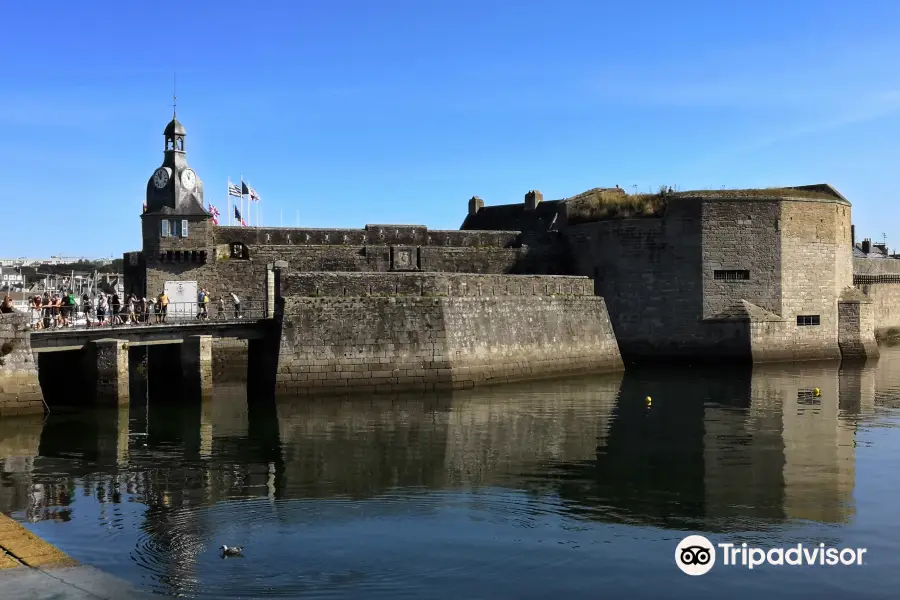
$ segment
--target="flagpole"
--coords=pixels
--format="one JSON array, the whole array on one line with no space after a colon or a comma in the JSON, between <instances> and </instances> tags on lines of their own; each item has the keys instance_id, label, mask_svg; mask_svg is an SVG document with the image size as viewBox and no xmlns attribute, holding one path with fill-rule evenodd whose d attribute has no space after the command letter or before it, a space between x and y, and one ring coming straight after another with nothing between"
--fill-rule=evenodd
<instances>
[{"instance_id":1,"label":"flagpole","mask_svg":"<svg viewBox=\"0 0 900 600\"><path fill-rule=\"evenodd\" d=\"M227 205L229 217L228 218L228 225L230 226L232 222L231 213L231 202L230 197L231 199L230 188L230 178L226 181L228 182L227 195Z\"/></svg>"},{"instance_id":2,"label":"flagpole","mask_svg":"<svg viewBox=\"0 0 900 600\"><path fill-rule=\"evenodd\" d=\"M283 208L280 208L280 227L283 227Z\"/></svg>"},{"instance_id":3,"label":"flagpole","mask_svg":"<svg viewBox=\"0 0 900 600\"><path fill-rule=\"evenodd\" d=\"M248 191L251 191L248 201L248 209L250 213L249 218L249 222L251 226L254 226L254 214L253 206L257 204L252 194L253 187L248 183ZM255 226L258 226L258 208L257 206L256 224Z\"/></svg>"},{"instance_id":4,"label":"flagpole","mask_svg":"<svg viewBox=\"0 0 900 600\"><path fill-rule=\"evenodd\" d=\"M244 184L242 175L240 175L240 189L241 193L240 206L241 221L240 226L243 226L245 213L244 210L244 196L243 192Z\"/></svg>"}]
</instances>

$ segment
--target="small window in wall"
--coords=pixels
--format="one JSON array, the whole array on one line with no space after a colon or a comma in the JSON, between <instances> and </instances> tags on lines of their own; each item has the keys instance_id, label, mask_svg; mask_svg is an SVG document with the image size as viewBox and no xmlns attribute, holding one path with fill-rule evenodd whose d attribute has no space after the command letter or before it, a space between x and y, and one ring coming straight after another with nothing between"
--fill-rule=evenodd
<instances>
[{"instance_id":1,"label":"small window in wall","mask_svg":"<svg viewBox=\"0 0 900 600\"><path fill-rule=\"evenodd\" d=\"M167 220L162 220L161 223L161 237L169 237L170 233L169 225L169 221Z\"/></svg>"},{"instance_id":2,"label":"small window in wall","mask_svg":"<svg viewBox=\"0 0 900 600\"><path fill-rule=\"evenodd\" d=\"M188 235L188 220L185 219L181 221L181 229L180 233L181 237L187 237Z\"/></svg>"},{"instance_id":3,"label":"small window in wall","mask_svg":"<svg viewBox=\"0 0 900 600\"><path fill-rule=\"evenodd\" d=\"M749 270L714 270L714 280L725 281L746 281L750 279L750 275Z\"/></svg>"},{"instance_id":4,"label":"small window in wall","mask_svg":"<svg viewBox=\"0 0 900 600\"><path fill-rule=\"evenodd\" d=\"M820 326L820 315L797 315L797 326Z\"/></svg>"},{"instance_id":5,"label":"small window in wall","mask_svg":"<svg viewBox=\"0 0 900 600\"><path fill-rule=\"evenodd\" d=\"M233 259L249 259L249 251L246 245L242 243L238 242L230 243L230 257Z\"/></svg>"}]
</instances>

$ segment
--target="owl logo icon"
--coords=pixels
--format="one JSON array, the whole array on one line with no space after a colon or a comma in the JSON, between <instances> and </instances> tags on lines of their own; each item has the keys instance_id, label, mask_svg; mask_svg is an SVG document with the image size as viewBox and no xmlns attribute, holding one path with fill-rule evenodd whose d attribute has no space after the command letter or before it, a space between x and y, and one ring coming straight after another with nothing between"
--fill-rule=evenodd
<instances>
[{"instance_id":1,"label":"owl logo icon","mask_svg":"<svg viewBox=\"0 0 900 600\"><path fill-rule=\"evenodd\" d=\"M714 545L705 536L691 535L681 540L675 551L675 561L680 570L688 575L695 576L703 575L709 572L715 564L716 558Z\"/></svg>"}]
</instances>

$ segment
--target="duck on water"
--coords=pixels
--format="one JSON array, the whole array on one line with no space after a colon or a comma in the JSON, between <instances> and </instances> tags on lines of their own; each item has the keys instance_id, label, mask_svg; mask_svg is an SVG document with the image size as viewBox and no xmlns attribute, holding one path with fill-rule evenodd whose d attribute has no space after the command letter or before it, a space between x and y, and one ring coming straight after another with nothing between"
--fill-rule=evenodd
<instances>
[{"instance_id":1,"label":"duck on water","mask_svg":"<svg viewBox=\"0 0 900 600\"><path fill-rule=\"evenodd\" d=\"M220 549L223 557L230 556L242 556L243 547L236 546L230 547L226 545L222 545Z\"/></svg>"}]
</instances>

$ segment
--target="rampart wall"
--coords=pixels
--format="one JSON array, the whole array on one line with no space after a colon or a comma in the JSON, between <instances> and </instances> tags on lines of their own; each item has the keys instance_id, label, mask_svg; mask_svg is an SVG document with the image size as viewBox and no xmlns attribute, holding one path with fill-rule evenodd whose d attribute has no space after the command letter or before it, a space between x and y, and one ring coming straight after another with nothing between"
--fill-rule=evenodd
<instances>
[{"instance_id":1,"label":"rampart wall","mask_svg":"<svg viewBox=\"0 0 900 600\"><path fill-rule=\"evenodd\" d=\"M854 284L871 300L874 317L875 335L880 338L894 337L900 333L900 260L882 259L854 258L853 263Z\"/></svg>"},{"instance_id":2,"label":"rampart wall","mask_svg":"<svg viewBox=\"0 0 900 600\"><path fill-rule=\"evenodd\" d=\"M567 277L517 277L433 274L298 274L283 279L284 319L277 378L278 391L304 394L415 391L454 389L584 371L599 372L621 370L622 362L603 299L591 295L588 279ZM386 296L368 295L368 285L383 285ZM504 279L514 280L506 293ZM453 295L444 295L448 285Z\"/></svg>"},{"instance_id":3,"label":"rampart wall","mask_svg":"<svg viewBox=\"0 0 900 600\"><path fill-rule=\"evenodd\" d=\"M145 224L145 248L143 254L129 253L124 258L137 264L126 272L126 288L142 292L158 295L168 280L196 280L199 286L209 289L214 299L232 292L251 303L263 300L266 265L278 261L288 262L290 272L355 272L384 273L400 271L502 274L547 273L552 274L565 273L567 268L565 249L557 233L529 234L505 231L433 231L420 226L369 226L365 229L308 229L219 227L207 222L191 223L190 237L158 239L154 224ZM208 259L204 262L182 258L181 252L206 251ZM146 282L135 273L142 270L146 264Z\"/></svg>"},{"instance_id":4,"label":"rampart wall","mask_svg":"<svg viewBox=\"0 0 900 600\"><path fill-rule=\"evenodd\" d=\"M457 296L461 297L478 296L593 296L593 282L585 277L536 275L511 276L445 273L358 273L303 272L284 274L282 281L282 295L287 296L330 296L334 297L383 295L396 296Z\"/></svg>"},{"instance_id":5,"label":"rampart wall","mask_svg":"<svg viewBox=\"0 0 900 600\"><path fill-rule=\"evenodd\" d=\"M15 312L7 314L0 313L0 417L18 414L43 412L43 397L38 380L37 367L31 350L28 314Z\"/></svg>"},{"instance_id":6,"label":"rampart wall","mask_svg":"<svg viewBox=\"0 0 900 600\"><path fill-rule=\"evenodd\" d=\"M449 247L486 247L503 248L515 246L520 235L520 231L485 231L429 230L426 226L412 225L368 225L363 229L270 228L258 227L214 227L215 243L224 244L239 242L255 246L269 245L280 246L318 245L324 246L407 245Z\"/></svg>"},{"instance_id":7,"label":"rampart wall","mask_svg":"<svg viewBox=\"0 0 900 600\"><path fill-rule=\"evenodd\" d=\"M853 285L850 273L849 208L839 203L771 199L746 201L685 198L670 202L664 217L601 221L569 227L565 233L570 244L575 273L595 278L595 293L606 298L621 351L627 358L751 357L755 361L839 358L837 305L841 289ZM819 318L819 325L799 327L797 317L810 314ZM720 277L716 272L728 272L729 278Z\"/></svg>"}]
</instances>

